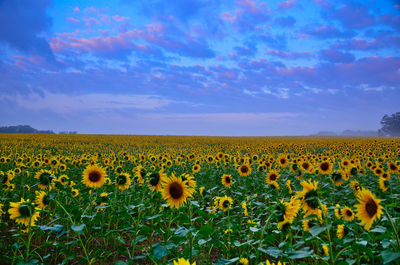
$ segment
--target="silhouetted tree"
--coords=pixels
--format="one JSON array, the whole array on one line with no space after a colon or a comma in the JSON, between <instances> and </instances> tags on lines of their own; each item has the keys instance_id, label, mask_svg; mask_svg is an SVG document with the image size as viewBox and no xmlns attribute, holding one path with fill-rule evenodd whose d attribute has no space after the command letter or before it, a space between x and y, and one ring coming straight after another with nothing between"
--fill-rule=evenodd
<instances>
[{"instance_id":1,"label":"silhouetted tree","mask_svg":"<svg viewBox=\"0 0 400 265\"><path fill-rule=\"evenodd\" d=\"M391 115L391 116L385 114L382 119L380 123L382 124L382 128L378 131L381 135L400 136L400 112L396 112L396 113Z\"/></svg>"}]
</instances>

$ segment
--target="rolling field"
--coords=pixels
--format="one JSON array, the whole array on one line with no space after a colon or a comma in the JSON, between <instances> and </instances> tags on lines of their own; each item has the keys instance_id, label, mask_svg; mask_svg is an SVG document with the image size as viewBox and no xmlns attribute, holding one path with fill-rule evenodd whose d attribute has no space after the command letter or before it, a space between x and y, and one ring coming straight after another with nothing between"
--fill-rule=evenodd
<instances>
[{"instance_id":1,"label":"rolling field","mask_svg":"<svg viewBox=\"0 0 400 265\"><path fill-rule=\"evenodd\" d=\"M400 138L252 137L124 136L120 135L0 135L0 264L259 264L400 264Z\"/></svg>"}]
</instances>

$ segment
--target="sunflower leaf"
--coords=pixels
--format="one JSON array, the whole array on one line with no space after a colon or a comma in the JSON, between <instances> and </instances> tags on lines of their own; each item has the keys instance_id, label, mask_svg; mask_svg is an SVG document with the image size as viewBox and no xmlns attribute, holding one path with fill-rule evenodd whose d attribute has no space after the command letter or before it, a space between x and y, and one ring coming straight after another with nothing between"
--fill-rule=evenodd
<instances>
[{"instance_id":1,"label":"sunflower leaf","mask_svg":"<svg viewBox=\"0 0 400 265\"><path fill-rule=\"evenodd\" d=\"M175 231L175 235L182 237L185 237L190 231L190 230L182 226L181 226Z\"/></svg>"},{"instance_id":2,"label":"sunflower leaf","mask_svg":"<svg viewBox=\"0 0 400 265\"><path fill-rule=\"evenodd\" d=\"M79 234L81 234L84 228L85 228L85 224L78 225L74 224L71 226L71 229Z\"/></svg>"},{"instance_id":3,"label":"sunflower leaf","mask_svg":"<svg viewBox=\"0 0 400 265\"><path fill-rule=\"evenodd\" d=\"M390 250L386 250L382 252L381 253L381 254L383 261L384 264L390 263L390 262L395 260L399 258L400 258L400 252L393 252Z\"/></svg>"},{"instance_id":4,"label":"sunflower leaf","mask_svg":"<svg viewBox=\"0 0 400 265\"><path fill-rule=\"evenodd\" d=\"M325 226L317 226L317 225L310 228L309 232L311 233L313 237L315 237L321 233L325 231L331 227L331 225Z\"/></svg>"}]
</instances>

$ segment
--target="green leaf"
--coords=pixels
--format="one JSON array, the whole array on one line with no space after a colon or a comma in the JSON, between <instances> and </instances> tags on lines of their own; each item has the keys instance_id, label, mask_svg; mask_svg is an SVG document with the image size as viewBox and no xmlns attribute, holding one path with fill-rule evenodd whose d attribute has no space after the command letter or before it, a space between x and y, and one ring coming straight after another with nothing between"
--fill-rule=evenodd
<instances>
[{"instance_id":1,"label":"green leaf","mask_svg":"<svg viewBox=\"0 0 400 265\"><path fill-rule=\"evenodd\" d=\"M311 256L313 252L313 250L309 250L309 249L310 248L307 247L303 248L294 252L290 253L289 256L290 259L299 259L306 258Z\"/></svg>"},{"instance_id":2,"label":"green leaf","mask_svg":"<svg viewBox=\"0 0 400 265\"><path fill-rule=\"evenodd\" d=\"M387 227L378 226L376 227L375 228L370 230L370 232L381 233L385 233L387 229L385 228Z\"/></svg>"},{"instance_id":3,"label":"green leaf","mask_svg":"<svg viewBox=\"0 0 400 265\"><path fill-rule=\"evenodd\" d=\"M168 249L162 245L158 243L159 244L154 245L153 248L153 252L154 256L158 259L160 259L167 255L168 255Z\"/></svg>"},{"instance_id":4,"label":"green leaf","mask_svg":"<svg viewBox=\"0 0 400 265\"><path fill-rule=\"evenodd\" d=\"M312 234L313 238L314 237L325 231L329 228L330 228L330 225L326 226L316 226L318 225L314 226L308 231Z\"/></svg>"},{"instance_id":5,"label":"green leaf","mask_svg":"<svg viewBox=\"0 0 400 265\"><path fill-rule=\"evenodd\" d=\"M400 258L400 252L393 252L390 250L386 250L382 252L381 253L381 254L383 261L384 264L390 263L390 262L395 260L399 258Z\"/></svg>"},{"instance_id":6,"label":"green leaf","mask_svg":"<svg viewBox=\"0 0 400 265\"><path fill-rule=\"evenodd\" d=\"M250 230L253 232L257 232L260 230L258 228L254 227L250 227Z\"/></svg>"},{"instance_id":7,"label":"green leaf","mask_svg":"<svg viewBox=\"0 0 400 265\"><path fill-rule=\"evenodd\" d=\"M364 240L359 240L361 241L358 241L355 243L363 246L366 246L368 243L368 241Z\"/></svg>"},{"instance_id":8,"label":"green leaf","mask_svg":"<svg viewBox=\"0 0 400 265\"><path fill-rule=\"evenodd\" d=\"M389 247L391 243L391 240L387 238L386 238L382 240L381 243L382 247L385 249Z\"/></svg>"},{"instance_id":9,"label":"green leaf","mask_svg":"<svg viewBox=\"0 0 400 265\"><path fill-rule=\"evenodd\" d=\"M212 234L213 230L212 226L208 225L205 225L201 227L199 232L201 235L208 236Z\"/></svg>"},{"instance_id":10,"label":"green leaf","mask_svg":"<svg viewBox=\"0 0 400 265\"><path fill-rule=\"evenodd\" d=\"M185 237L190 231L190 230L182 226L180 227L175 231L175 235L182 237Z\"/></svg>"},{"instance_id":11,"label":"green leaf","mask_svg":"<svg viewBox=\"0 0 400 265\"><path fill-rule=\"evenodd\" d=\"M118 261L114 264L117 265L128 265L128 263L124 261Z\"/></svg>"},{"instance_id":12,"label":"green leaf","mask_svg":"<svg viewBox=\"0 0 400 265\"><path fill-rule=\"evenodd\" d=\"M81 234L85 226L85 224L77 225L73 224L71 227L71 229L79 234Z\"/></svg>"},{"instance_id":13,"label":"green leaf","mask_svg":"<svg viewBox=\"0 0 400 265\"><path fill-rule=\"evenodd\" d=\"M233 258L228 260L224 259L220 259L217 264L218 265L224 265L231 264L239 260L239 257L235 257L237 258Z\"/></svg>"},{"instance_id":14,"label":"green leaf","mask_svg":"<svg viewBox=\"0 0 400 265\"><path fill-rule=\"evenodd\" d=\"M258 250L275 258L277 258L281 256L282 256L282 251L275 247L270 247L267 249L259 248Z\"/></svg>"}]
</instances>

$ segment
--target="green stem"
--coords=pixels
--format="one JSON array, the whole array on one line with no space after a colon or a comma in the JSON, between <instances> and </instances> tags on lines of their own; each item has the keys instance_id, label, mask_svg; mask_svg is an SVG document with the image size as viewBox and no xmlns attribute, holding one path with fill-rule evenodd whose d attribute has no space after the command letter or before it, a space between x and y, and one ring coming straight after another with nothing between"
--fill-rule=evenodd
<instances>
[{"instance_id":1,"label":"green stem","mask_svg":"<svg viewBox=\"0 0 400 265\"><path fill-rule=\"evenodd\" d=\"M260 237L260 241L258 247L258 249L260 249L262 245L264 235L266 228L268 225L270 220L275 213L275 211L273 211L266 220L266 221L261 234Z\"/></svg>"},{"instance_id":2,"label":"green stem","mask_svg":"<svg viewBox=\"0 0 400 265\"><path fill-rule=\"evenodd\" d=\"M394 224L392 219L388 212L387 212L386 208L383 207L384 212L390 223L393 229L393 230L397 244L397 249L395 250L399 250L400 248L400 242L399 237L395 224Z\"/></svg>"}]
</instances>

